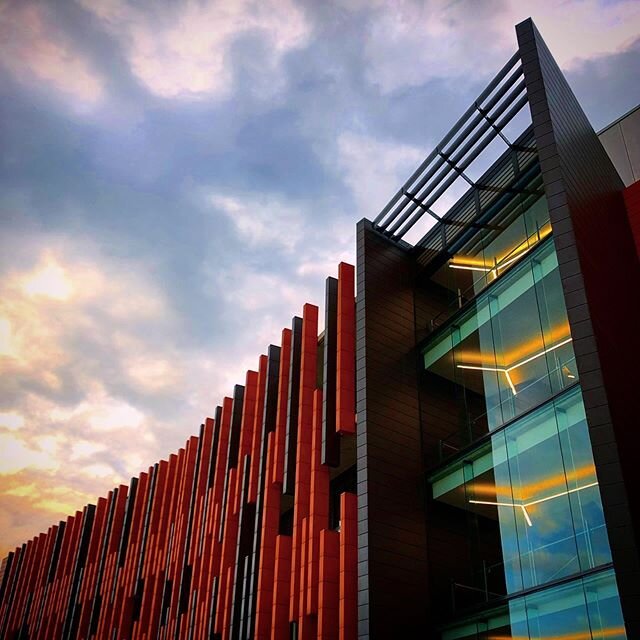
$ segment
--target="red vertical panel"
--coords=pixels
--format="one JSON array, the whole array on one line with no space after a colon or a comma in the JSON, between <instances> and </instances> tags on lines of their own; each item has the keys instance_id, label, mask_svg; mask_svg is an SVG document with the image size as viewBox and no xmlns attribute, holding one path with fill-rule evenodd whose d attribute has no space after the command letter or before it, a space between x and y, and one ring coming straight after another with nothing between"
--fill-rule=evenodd
<instances>
[{"instance_id":1,"label":"red vertical panel","mask_svg":"<svg viewBox=\"0 0 640 640\"><path fill-rule=\"evenodd\" d=\"M289 623L290 591L292 549L292 540L290 536L278 535L276 539L275 556L275 569L273 599L273 606L271 636L271 640L281 640L289 637Z\"/></svg>"},{"instance_id":2,"label":"red vertical panel","mask_svg":"<svg viewBox=\"0 0 640 640\"><path fill-rule=\"evenodd\" d=\"M240 459L236 468L232 468L229 472L229 487L223 536L221 549L220 582L217 613L214 628L217 633L223 632L225 621L226 610L233 592L233 568L235 561L238 527L238 513L234 511L233 505L236 499L236 493L240 484L237 480L237 476L242 476Z\"/></svg>"},{"instance_id":3,"label":"red vertical panel","mask_svg":"<svg viewBox=\"0 0 640 640\"><path fill-rule=\"evenodd\" d=\"M355 640L357 636L357 507L357 496L352 493L344 493L340 495L341 505L340 559L340 640Z\"/></svg>"},{"instance_id":4,"label":"red vertical panel","mask_svg":"<svg viewBox=\"0 0 640 640\"><path fill-rule=\"evenodd\" d=\"M146 550L141 576L144 581L144 587L141 600L138 620L134 624L132 638L138 638L141 631L147 631L150 627L151 623L150 619L152 610L153 596L156 589L156 562L159 549L159 529L163 519L163 510L166 506L168 489L168 484L171 480L174 467L168 462L163 460L158 464L155 492L151 512Z\"/></svg>"},{"instance_id":5,"label":"red vertical panel","mask_svg":"<svg viewBox=\"0 0 640 640\"><path fill-rule=\"evenodd\" d=\"M259 372L247 371L241 428L240 448L238 457L239 465L246 454L251 455L251 466L254 467L254 451L256 435L260 433L262 410L264 403L264 393L268 358L261 354L259 361ZM241 492L242 473L239 473L236 480L238 486L236 490L236 498L239 504Z\"/></svg>"},{"instance_id":6,"label":"red vertical panel","mask_svg":"<svg viewBox=\"0 0 640 640\"><path fill-rule=\"evenodd\" d=\"M55 536L57 531L57 527L50 527L47 533L42 554L37 571L34 594L28 619L28 623L30 632L33 636L36 627L41 604L45 594L47 575L47 570L52 557L55 541Z\"/></svg>"},{"instance_id":7,"label":"red vertical panel","mask_svg":"<svg viewBox=\"0 0 640 640\"><path fill-rule=\"evenodd\" d=\"M355 280L354 267L346 263L340 263L338 270L338 301L337 324L337 368L336 419L336 430L343 434L355 434L355 301L354 284Z\"/></svg>"},{"instance_id":8,"label":"red vertical panel","mask_svg":"<svg viewBox=\"0 0 640 640\"><path fill-rule=\"evenodd\" d=\"M162 593L164 582L164 570L163 565L165 549L169 534L170 526L171 506L178 468L178 457L172 453L168 462L162 461L160 465L160 476L162 480L154 504L154 516L150 525L151 541L151 547L145 572L145 585L139 623L134 631L134 638L136 633L144 634L148 633L148 638L156 638L159 622Z\"/></svg>"},{"instance_id":9,"label":"red vertical panel","mask_svg":"<svg viewBox=\"0 0 640 640\"><path fill-rule=\"evenodd\" d=\"M14 552L13 560L9 572L6 590L0 611L0 631L8 626L8 619L10 615L12 599L15 599L15 585L19 577L21 564L26 545L21 547L17 547Z\"/></svg>"},{"instance_id":10,"label":"red vertical panel","mask_svg":"<svg viewBox=\"0 0 640 640\"><path fill-rule=\"evenodd\" d=\"M199 551L199 547L204 508L204 500L206 492L209 469L209 460L213 443L214 421L210 418L206 418L202 435L203 442L201 447L200 462L196 484L194 504L193 523L190 540L188 540L189 548L188 564L192 567L191 580L187 610L181 619L179 637L186 637L188 633L188 627L195 612L191 609L198 606L197 589L201 565ZM197 598L194 600L194 593Z\"/></svg>"},{"instance_id":11,"label":"red vertical panel","mask_svg":"<svg viewBox=\"0 0 640 640\"><path fill-rule=\"evenodd\" d=\"M27 595L27 588L30 578L38 543L37 537L29 541L26 546L25 553L15 590L15 594L9 618L8 631L8 636L17 633Z\"/></svg>"},{"instance_id":12,"label":"red vertical panel","mask_svg":"<svg viewBox=\"0 0 640 640\"><path fill-rule=\"evenodd\" d=\"M180 529L179 527L181 515L180 509L181 505L181 496L188 455L185 448L181 448L178 453L178 458L175 485L172 495L171 505L168 526L170 532L166 547L160 560L161 576L160 580L162 597L161 604L163 608L167 600L170 602L171 594L171 589L173 585L165 582L166 580L173 579L173 567L172 563L174 551L180 539ZM161 628L161 633L163 637L166 633L169 622L169 616L172 608L165 611L165 623ZM162 616L162 608L160 613Z\"/></svg>"},{"instance_id":13,"label":"red vertical panel","mask_svg":"<svg viewBox=\"0 0 640 640\"><path fill-rule=\"evenodd\" d=\"M260 556L257 589L255 625L255 640L267 640L270 636L275 570L275 547L279 528L280 508L280 488L268 480L272 477L272 472L275 459L275 433L269 433L267 443L267 479L265 483L260 546Z\"/></svg>"},{"instance_id":14,"label":"red vertical panel","mask_svg":"<svg viewBox=\"0 0 640 640\"><path fill-rule=\"evenodd\" d=\"M282 332L281 362L279 374L278 398L275 437L274 462L271 474L271 481L281 488L283 481L285 448L286 426L289 384L292 331L286 328Z\"/></svg>"},{"instance_id":15,"label":"red vertical panel","mask_svg":"<svg viewBox=\"0 0 640 640\"><path fill-rule=\"evenodd\" d=\"M199 440L196 436L192 436L187 443L185 451L185 464L178 501L177 510L175 544L173 545L170 578L172 582L172 595L167 627L168 633L173 634L178 619L179 611L180 590L187 530L187 523L191 501L191 493L193 489L193 485Z\"/></svg>"},{"instance_id":16,"label":"red vertical panel","mask_svg":"<svg viewBox=\"0 0 640 640\"><path fill-rule=\"evenodd\" d=\"M128 487L124 485L120 485L118 491L113 517L112 525L110 534L106 561L100 590L101 600L100 614L97 633L97 637L107 637L113 609L113 603L111 599L117 568L117 562L118 550L121 538L128 493Z\"/></svg>"},{"instance_id":17,"label":"red vertical panel","mask_svg":"<svg viewBox=\"0 0 640 640\"><path fill-rule=\"evenodd\" d=\"M256 503L257 496L259 465L260 447L263 428L266 385L268 362L268 357L261 354L259 364L259 373L257 387L258 391L255 406L252 432L251 457L251 465L248 496L248 502Z\"/></svg>"},{"instance_id":18,"label":"red vertical panel","mask_svg":"<svg viewBox=\"0 0 640 640\"><path fill-rule=\"evenodd\" d=\"M143 521L148 498L151 475L154 469L150 469L148 473L140 473L135 500L132 520L129 534L128 547L125 564L122 570L121 587L115 609L115 619L119 637L130 638L132 634L135 579L135 574L138 564L143 526Z\"/></svg>"},{"instance_id":19,"label":"red vertical panel","mask_svg":"<svg viewBox=\"0 0 640 640\"><path fill-rule=\"evenodd\" d=\"M298 640L311 640L317 636L317 621L315 617L306 614L309 580L309 517L302 519L302 526L301 531L302 535L301 548L301 566L299 604L299 617L298 621L299 627Z\"/></svg>"},{"instance_id":20,"label":"red vertical panel","mask_svg":"<svg viewBox=\"0 0 640 640\"><path fill-rule=\"evenodd\" d=\"M78 626L78 638L85 638L88 634L93 594L95 589L96 576L102 543L104 539L106 528L106 518L108 511L108 500L104 498L100 498L97 503L96 513L87 554L82 586L79 598L81 608Z\"/></svg>"},{"instance_id":21,"label":"red vertical panel","mask_svg":"<svg viewBox=\"0 0 640 640\"><path fill-rule=\"evenodd\" d=\"M68 596L75 558L77 554L81 530L84 517L84 512L76 512L72 530L72 534L62 570L60 585L57 596L53 620L49 623L52 638L57 638L62 636L63 625L68 601Z\"/></svg>"},{"instance_id":22,"label":"red vertical panel","mask_svg":"<svg viewBox=\"0 0 640 640\"><path fill-rule=\"evenodd\" d=\"M337 531L323 530L320 534L320 554L319 587L318 628L318 640L338 640L339 634L339 585L340 565L339 561L340 549L340 535Z\"/></svg>"},{"instance_id":23,"label":"red vertical panel","mask_svg":"<svg viewBox=\"0 0 640 640\"><path fill-rule=\"evenodd\" d=\"M296 472L292 545L292 558L290 608L290 620L297 620L299 616L299 607L301 583L302 520L309 515L309 504L311 464L311 437L313 417L313 396L317 380L317 337L318 307L305 303L303 313L300 390L298 426L297 433Z\"/></svg>"},{"instance_id":24,"label":"red vertical panel","mask_svg":"<svg viewBox=\"0 0 640 640\"><path fill-rule=\"evenodd\" d=\"M318 595L320 544L320 532L329 526L329 490L330 474L329 467L321 463L322 455L322 409L323 397L322 390L317 389L314 394L314 419L313 424L311 482L308 553L308 569L306 614L317 614L318 606Z\"/></svg>"},{"instance_id":25,"label":"red vertical panel","mask_svg":"<svg viewBox=\"0 0 640 640\"><path fill-rule=\"evenodd\" d=\"M205 533L205 540L203 553L204 563L201 573L201 581L199 587L202 598L203 605L199 608L197 618L197 628L198 632L195 637L206 637L207 630L211 613L211 599L214 576L219 576L221 546L218 541L218 531L224 482L226 473L229 435L233 402L232 398L225 397L222 407L220 430L213 485L210 491L209 505Z\"/></svg>"},{"instance_id":26,"label":"red vertical panel","mask_svg":"<svg viewBox=\"0 0 640 640\"><path fill-rule=\"evenodd\" d=\"M226 569L222 568L225 585L230 585L225 590L220 592L219 598L221 599L223 604L220 616L216 623L220 627L220 631L222 634L222 640L228 640L231 618L233 590L232 586L233 578L233 567L229 565Z\"/></svg>"}]
</instances>

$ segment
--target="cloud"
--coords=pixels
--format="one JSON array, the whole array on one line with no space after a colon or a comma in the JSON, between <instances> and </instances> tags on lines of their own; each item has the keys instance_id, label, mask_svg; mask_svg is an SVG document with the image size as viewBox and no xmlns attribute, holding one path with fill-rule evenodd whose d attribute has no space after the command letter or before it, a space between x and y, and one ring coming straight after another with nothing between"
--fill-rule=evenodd
<instances>
[{"instance_id":1,"label":"cloud","mask_svg":"<svg viewBox=\"0 0 640 640\"><path fill-rule=\"evenodd\" d=\"M226 98L233 89L232 48L242 35L257 35L265 40L265 55L261 61L263 71L277 77L280 59L289 51L303 46L309 36L309 27L301 10L290 0L269 0L265 2L238 0L231 2L199 2L192 0L180 3L130 3L125 0L113 0L97 3L90 0L81 0L82 6L93 14L110 34L120 41L133 74L151 93L166 99L179 99Z\"/></svg>"},{"instance_id":2,"label":"cloud","mask_svg":"<svg viewBox=\"0 0 640 640\"><path fill-rule=\"evenodd\" d=\"M491 0L487 2L435 0L429 2L401 0L393 3L379 3L368 17L365 44L366 73L369 81L378 86L381 92L388 93L409 87L417 87L435 79L446 79L452 82L465 81L495 73L517 48L513 25L531 16L546 39L560 65L568 69L579 60L616 52L629 45L637 35L640 24L640 7L636 1L604 2L600 0L583 0L575 2L559 2L552 0L524 3L519 0Z\"/></svg>"},{"instance_id":3,"label":"cloud","mask_svg":"<svg viewBox=\"0 0 640 640\"><path fill-rule=\"evenodd\" d=\"M372 219L377 215L426 155L424 150L414 146L390 141L382 141L380 138L358 133L346 132L339 136L337 146L338 166L344 173L344 180L351 191L357 207L357 216Z\"/></svg>"},{"instance_id":4,"label":"cloud","mask_svg":"<svg viewBox=\"0 0 640 640\"><path fill-rule=\"evenodd\" d=\"M3 4L0 8L0 64L4 65L18 81L34 86L44 84L52 88L73 102L76 109L90 108L101 102L105 93L104 80L93 67L89 59L75 47L72 41L53 24L45 5L13 0Z\"/></svg>"},{"instance_id":5,"label":"cloud","mask_svg":"<svg viewBox=\"0 0 640 640\"><path fill-rule=\"evenodd\" d=\"M262 247L275 246L292 252L303 237L305 224L304 214L300 207L307 206L290 202L276 195L250 193L233 196L213 193L208 197L209 204L225 215L231 222L237 233L243 242L247 242L251 247Z\"/></svg>"}]
</instances>

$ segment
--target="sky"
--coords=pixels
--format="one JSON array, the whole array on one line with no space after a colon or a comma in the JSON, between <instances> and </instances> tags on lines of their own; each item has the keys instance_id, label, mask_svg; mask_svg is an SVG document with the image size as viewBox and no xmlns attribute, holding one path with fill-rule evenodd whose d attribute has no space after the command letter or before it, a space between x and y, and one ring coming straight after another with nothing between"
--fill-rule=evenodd
<instances>
[{"instance_id":1,"label":"sky","mask_svg":"<svg viewBox=\"0 0 640 640\"><path fill-rule=\"evenodd\" d=\"M3 0L0 11L0 556L180 447L249 370L307 301L322 305L325 277L337 274L337 263L355 260L354 224L363 217L373 218L516 49L514 24L532 15L596 130L640 103L640 4L635 0L487 1L266 0L184 1L140 0Z\"/></svg>"}]
</instances>

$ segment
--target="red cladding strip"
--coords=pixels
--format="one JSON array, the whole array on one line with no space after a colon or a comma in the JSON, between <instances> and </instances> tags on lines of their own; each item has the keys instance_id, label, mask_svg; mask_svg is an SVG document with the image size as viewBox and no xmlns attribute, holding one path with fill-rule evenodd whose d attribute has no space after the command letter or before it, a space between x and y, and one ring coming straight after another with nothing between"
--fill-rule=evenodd
<instances>
[{"instance_id":1,"label":"red cladding strip","mask_svg":"<svg viewBox=\"0 0 640 640\"><path fill-rule=\"evenodd\" d=\"M311 437L313 418L313 396L317 379L317 343L318 309L315 305L305 304L303 311L301 367L296 459L296 473L292 545L292 563L290 595L290 620L297 620L299 616L299 607L301 583L302 521L309 513L310 476L311 472Z\"/></svg>"},{"instance_id":2,"label":"red cladding strip","mask_svg":"<svg viewBox=\"0 0 640 640\"><path fill-rule=\"evenodd\" d=\"M352 493L343 493L340 497L341 519L340 544L340 601L339 616L340 640L355 640L357 636L357 496Z\"/></svg>"},{"instance_id":3,"label":"red cladding strip","mask_svg":"<svg viewBox=\"0 0 640 640\"><path fill-rule=\"evenodd\" d=\"M250 452L251 458L251 466L248 497L248 502L255 503L257 498L259 463L261 437L263 429L264 415L264 410L268 364L268 357L265 355L261 355L259 364L258 391L257 398L255 403L252 430L252 440Z\"/></svg>"},{"instance_id":4,"label":"red cladding strip","mask_svg":"<svg viewBox=\"0 0 640 640\"><path fill-rule=\"evenodd\" d=\"M338 270L337 350L337 370L336 419L336 430L343 434L355 434L355 296L354 292L355 274L353 266L345 263L340 263Z\"/></svg>"},{"instance_id":5,"label":"red cladding strip","mask_svg":"<svg viewBox=\"0 0 640 640\"><path fill-rule=\"evenodd\" d=\"M283 480L285 449L286 427L289 385L292 331L289 329L282 330L282 341L279 380L275 439L274 462L271 474L271 481L279 487L282 487Z\"/></svg>"},{"instance_id":6,"label":"red cladding strip","mask_svg":"<svg viewBox=\"0 0 640 640\"><path fill-rule=\"evenodd\" d=\"M273 601L272 617L271 640L282 640L289 637L289 627L290 587L292 552L292 540L290 536L278 535L276 539L275 558L274 592Z\"/></svg>"},{"instance_id":7,"label":"red cladding strip","mask_svg":"<svg viewBox=\"0 0 640 640\"><path fill-rule=\"evenodd\" d=\"M270 636L275 572L276 543L279 527L280 505L280 488L271 482L265 482L260 549L260 557L257 590L255 640L268 640ZM267 444L267 478L272 477L275 454L275 433L269 433Z\"/></svg>"},{"instance_id":8,"label":"red cladding strip","mask_svg":"<svg viewBox=\"0 0 640 640\"><path fill-rule=\"evenodd\" d=\"M267 359L266 355L261 355L259 361L259 373L251 371L247 373L240 435L241 443L238 458L239 466L245 455L250 455L252 468L254 464L253 448L256 437L256 432L260 432L262 412L259 408L263 406L266 375ZM239 473L237 479L236 502L235 509L239 510L242 491L243 474Z\"/></svg>"},{"instance_id":9,"label":"red cladding strip","mask_svg":"<svg viewBox=\"0 0 640 640\"><path fill-rule=\"evenodd\" d=\"M320 531L329 527L329 492L330 472L329 467L321 463L322 451L322 413L323 397L322 390L318 389L314 392L314 412L312 446L310 503L309 536L307 559L308 571L306 613L314 616L318 611L318 595L320 548Z\"/></svg>"},{"instance_id":10,"label":"red cladding strip","mask_svg":"<svg viewBox=\"0 0 640 640\"><path fill-rule=\"evenodd\" d=\"M338 640L339 634L339 587L340 565L339 561L340 553L340 535L337 531L322 530L320 534L320 558L319 581L318 630L318 640Z\"/></svg>"}]
</instances>

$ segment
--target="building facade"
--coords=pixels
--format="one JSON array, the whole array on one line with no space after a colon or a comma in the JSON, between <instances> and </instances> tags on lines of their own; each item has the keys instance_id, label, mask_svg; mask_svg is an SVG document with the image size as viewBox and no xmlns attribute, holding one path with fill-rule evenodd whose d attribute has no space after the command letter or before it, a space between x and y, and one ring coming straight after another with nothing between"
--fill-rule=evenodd
<instances>
[{"instance_id":1,"label":"building facade","mask_svg":"<svg viewBox=\"0 0 640 640\"><path fill-rule=\"evenodd\" d=\"M517 25L517 52L376 218L357 224L357 267L340 264L337 278L327 278L323 333L318 334L318 307L308 303L257 364L181 450L14 551L5 563L0 594L1 638L341 638L392 638L578 640L640 638L639 514L633 490L637 447L636 372L640 349L640 182L634 182L636 150L620 155L637 137L636 116L615 123L597 137L531 20Z\"/></svg>"}]
</instances>

